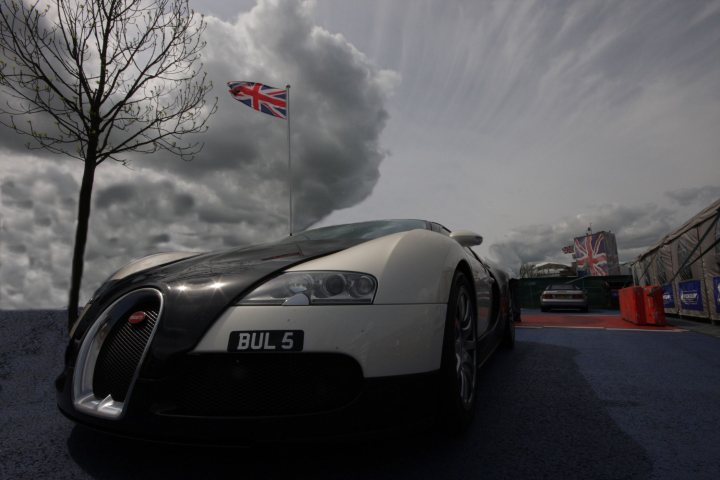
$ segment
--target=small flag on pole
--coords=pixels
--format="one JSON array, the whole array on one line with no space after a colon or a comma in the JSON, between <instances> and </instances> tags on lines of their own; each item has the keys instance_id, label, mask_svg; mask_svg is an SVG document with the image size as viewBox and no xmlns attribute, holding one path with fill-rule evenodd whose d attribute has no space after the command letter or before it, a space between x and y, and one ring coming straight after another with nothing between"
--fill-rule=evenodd
<instances>
[{"instance_id":1,"label":"small flag on pole","mask_svg":"<svg viewBox=\"0 0 720 480\"><path fill-rule=\"evenodd\" d=\"M289 210L288 221L289 219L289 235L292 236L293 232L293 190L291 152L291 140L289 106L290 98L290 84L287 84L285 89L279 89L256 82L238 81L227 82L229 88L229 92L235 99L256 110L279 118L287 120L288 160L288 188Z\"/></svg>"},{"instance_id":2,"label":"small flag on pole","mask_svg":"<svg viewBox=\"0 0 720 480\"><path fill-rule=\"evenodd\" d=\"M276 88L255 82L238 81L228 82L229 91L235 99L254 109L279 118L287 119L287 90Z\"/></svg>"},{"instance_id":3,"label":"small flag on pole","mask_svg":"<svg viewBox=\"0 0 720 480\"><path fill-rule=\"evenodd\" d=\"M574 245L568 245L570 246L566 246L562 247L562 252L565 254L573 254L574 252Z\"/></svg>"}]
</instances>

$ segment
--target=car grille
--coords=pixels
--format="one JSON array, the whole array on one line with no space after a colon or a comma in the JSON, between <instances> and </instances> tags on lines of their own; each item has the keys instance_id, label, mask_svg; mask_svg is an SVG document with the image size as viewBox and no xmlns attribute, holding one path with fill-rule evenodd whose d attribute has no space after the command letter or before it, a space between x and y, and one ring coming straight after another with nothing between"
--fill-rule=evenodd
<instances>
[{"instance_id":1,"label":"car grille","mask_svg":"<svg viewBox=\"0 0 720 480\"><path fill-rule=\"evenodd\" d=\"M116 324L105 341L99 353L93 378L93 390L96 397L101 398L111 395L114 401L124 402L138 366L158 318L159 305L150 306L141 304L131 310L130 314L136 311L143 311L147 317L141 323L134 325L122 317Z\"/></svg>"},{"instance_id":2,"label":"car grille","mask_svg":"<svg viewBox=\"0 0 720 480\"><path fill-rule=\"evenodd\" d=\"M363 379L360 365L348 356L336 354L209 354L187 355L177 367L180 374L167 380L162 388L162 396L158 413L173 415L216 416L262 416L304 414L331 410L349 404L359 395L363 385Z\"/></svg>"}]
</instances>

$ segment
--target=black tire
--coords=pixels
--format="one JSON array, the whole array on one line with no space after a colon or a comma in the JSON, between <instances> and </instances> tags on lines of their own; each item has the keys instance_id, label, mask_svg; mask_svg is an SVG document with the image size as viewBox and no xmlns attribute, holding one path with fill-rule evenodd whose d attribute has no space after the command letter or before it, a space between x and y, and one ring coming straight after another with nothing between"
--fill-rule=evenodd
<instances>
[{"instance_id":1,"label":"black tire","mask_svg":"<svg viewBox=\"0 0 720 480\"><path fill-rule=\"evenodd\" d=\"M583 313L588 313L589 309L589 307L587 306L583 307L579 310Z\"/></svg>"},{"instance_id":2,"label":"black tire","mask_svg":"<svg viewBox=\"0 0 720 480\"><path fill-rule=\"evenodd\" d=\"M502 345L505 348L510 349L514 348L515 344L515 323L512 314L508 314L505 319L505 326L503 334Z\"/></svg>"},{"instance_id":3,"label":"black tire","mask_svg":"<svg viewBox=\"0 0 720 480\"><path fill-rule=\"evenodd\" d=\"M477 313L470 283L462 272L458 271L454 277L447 309L441 367L440 404L439 421L442 429L452 434L460 434L467 430L474 417L477 393Z\"/></svg>"},{"instance_id":4,"label":"black tire","mask_svg":"<svg viewBox=\"0 0 720 480\"><path fill-rule=\"evenodd\" d=\"M521 316L521 306L520 301L518 297L518 287L516 279L510 279L508 283L508 289L510 301L510 306L513 323L519 323L522 321Z\"/></svg>"},{"instance_id":5,"label":"black tire","mask_svg":"<svg viewBox=\"0 0 720 480\"><path fill-rule=\"evenodd\" d=\"M541 306L541 312L547 312L549 311L549 307Z\"/></svg>"}]
</instances>

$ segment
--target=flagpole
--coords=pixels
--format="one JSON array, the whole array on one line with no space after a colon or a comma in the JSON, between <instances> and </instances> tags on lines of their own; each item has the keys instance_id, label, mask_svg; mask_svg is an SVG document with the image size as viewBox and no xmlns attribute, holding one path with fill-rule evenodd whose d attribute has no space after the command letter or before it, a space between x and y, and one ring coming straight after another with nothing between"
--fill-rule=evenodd
<instances>
[{"instance_id":1,"label":"flagpole","mask_svg":"<svg viewBox=\"0 0 720 480\"><path fill-rule=\"evenodd\" d=\"M293 182L291 160L291 141L290 118L290 84L286 84L287 94L286 104L287 118L287 126L288 148L288 176L289 198L289 235L293 236Z\"/></svg>"}]
</instances>

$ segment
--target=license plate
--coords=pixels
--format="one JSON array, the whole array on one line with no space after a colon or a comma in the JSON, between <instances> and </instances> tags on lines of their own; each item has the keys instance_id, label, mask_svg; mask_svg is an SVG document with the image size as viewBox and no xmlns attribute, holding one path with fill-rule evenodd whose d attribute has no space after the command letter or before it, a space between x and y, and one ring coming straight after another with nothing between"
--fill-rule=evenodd
<instances>
[{"instance_id":1,"label":"license plate","mask_svg":"<svg viewBox=\"0 0 720 480\"><path fill-rule=\"evenodd\" d=\"M264 331L257 330L253 331L234 331L230 333L228 345L228 352L273 352L302 351L303 347L304 332L300 330L266 330Z\"/></svg>"}]
</instances>

